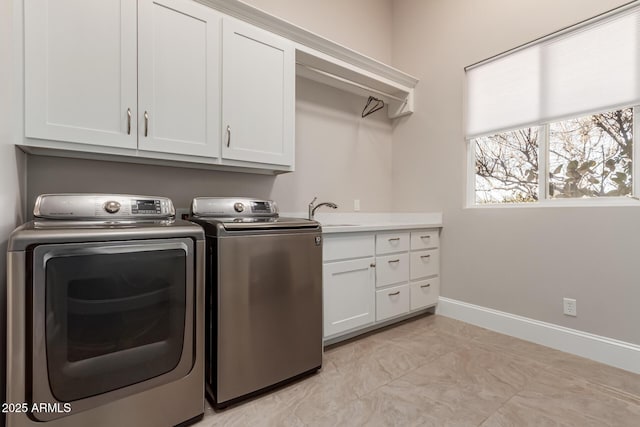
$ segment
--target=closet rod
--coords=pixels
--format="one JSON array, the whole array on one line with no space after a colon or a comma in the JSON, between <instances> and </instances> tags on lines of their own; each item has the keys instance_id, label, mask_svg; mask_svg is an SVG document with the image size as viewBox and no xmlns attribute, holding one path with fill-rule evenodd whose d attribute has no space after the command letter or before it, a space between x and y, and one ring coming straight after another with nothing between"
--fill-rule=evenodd
<instances>
[{"instance_id":1,"label":"closet rod","mask_svg":"<svg viewBox=\"0 0 640 427\"><path fill-rule=\"evenodd\" d=\"M331 73L324 71L302 63L296 62L296 64L317 73L339 81L359 88L367 91L376 93L383 96L400 102L404 104L407 104L407 99L394 96L387 93L353 81L347 79Z\"/></svg>"}]
</instances>

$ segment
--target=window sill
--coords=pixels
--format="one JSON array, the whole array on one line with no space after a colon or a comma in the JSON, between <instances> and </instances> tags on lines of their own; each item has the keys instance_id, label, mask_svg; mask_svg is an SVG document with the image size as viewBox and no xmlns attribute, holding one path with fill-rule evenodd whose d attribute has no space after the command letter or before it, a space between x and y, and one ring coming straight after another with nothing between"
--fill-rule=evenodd
<instances>
[{"instance_id":1,"label":"window sill","mask_svg":"<svg viewBox=\"0 0 640 427\"><path fill-rule=\"evenodd\" d=\"M526 203L506 203L484 204L477 204L467 205L464 209L487 209L506 208L510 209L515 208L537 208L588 207L640 207L640 198L632 197L622 197L624 198L600 199L574 199L552 200L547 200L538 202Z\"/></svg>"}]
</instances>

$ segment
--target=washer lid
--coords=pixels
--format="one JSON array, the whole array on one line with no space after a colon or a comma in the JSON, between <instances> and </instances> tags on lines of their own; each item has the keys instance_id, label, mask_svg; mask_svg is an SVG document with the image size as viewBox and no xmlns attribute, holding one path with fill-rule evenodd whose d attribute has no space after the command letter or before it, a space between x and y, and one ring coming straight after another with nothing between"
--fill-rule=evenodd
<instances>
[{"instance_id":1,"label":"washer lid","mask_svg":"<svg viewBox=\"0 0 640 427\"><path fill-rule=\"evenodd\" d=\"M224 218L219 220L226 230L233 231L249 230L272 229L290 229L313 228L319 228L319 223L315 221L299 218L273 218L260 217L256 218Z\"/></svg>"},{"instance_id":2,"label":"washer lid","mask_svg":"<svg viewBox=\"0 0 640 427\"><path fill-rule=\"evenodd\" d=\"M100 221L109 220L144 220L167 219L175 217L175 210L172 202L169 198L152 196L109 194L66 193L68 194L44 194L37 197L34 208L34 217L39 218L67 220L96 220Z\"/></svg>"}]
</instances>

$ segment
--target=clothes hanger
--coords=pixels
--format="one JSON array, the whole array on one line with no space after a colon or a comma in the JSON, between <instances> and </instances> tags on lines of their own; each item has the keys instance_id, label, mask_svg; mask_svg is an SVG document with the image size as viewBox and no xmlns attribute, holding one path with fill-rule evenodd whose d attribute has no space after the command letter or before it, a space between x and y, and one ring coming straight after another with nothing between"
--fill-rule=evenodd
<instances>
[{"instance_id":1,"label":"clothes hanger","mask_svg":"<svg viewBox=\"0 0 640 427\"><path fill-rule=\"evenodd\" d=\"M369 96L366 104L362 112L362 118L363 118L383 108L385 104L383 100L376 98L372 96Z\"/></svg>"}]
</instances>

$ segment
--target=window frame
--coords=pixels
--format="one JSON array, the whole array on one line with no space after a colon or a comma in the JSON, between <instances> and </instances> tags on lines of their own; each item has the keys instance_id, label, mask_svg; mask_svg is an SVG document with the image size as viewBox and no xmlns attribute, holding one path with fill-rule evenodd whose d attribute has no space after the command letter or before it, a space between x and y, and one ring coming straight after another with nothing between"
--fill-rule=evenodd
<instances>
[{"instance_id":1,"label":"window frame","mask_svg":"<svg viewBox=\"0 0 640 427\"><path fill-rule=\"evenodd\" d=\"M632 193L628 196L597 197L581 198L564 198L552 199L548 198L549 178L548 173L549 151L549 122L532 127L538 127L538 157L539 161L538 168L538 202L488 203L476 203L476 177L475 138L466 140L467 159L466 208L476 209L537 207L579 207L630 206L640 206L640 141L636 140L637 131L640 130L640 105L615 107L608 111L616 109L633 108L633 131L634 141L632 153ZM598 114L597 111L589 114Z\"/></svg>"}]
</instances>

